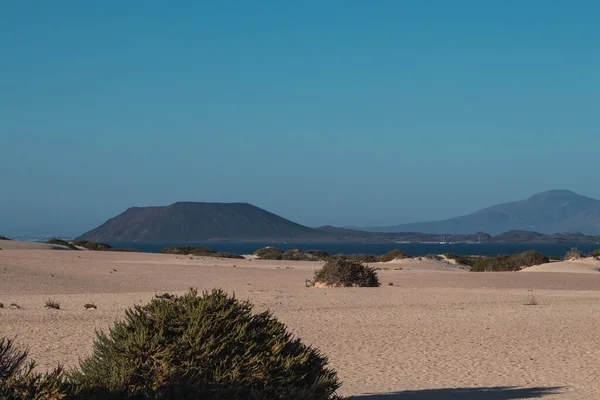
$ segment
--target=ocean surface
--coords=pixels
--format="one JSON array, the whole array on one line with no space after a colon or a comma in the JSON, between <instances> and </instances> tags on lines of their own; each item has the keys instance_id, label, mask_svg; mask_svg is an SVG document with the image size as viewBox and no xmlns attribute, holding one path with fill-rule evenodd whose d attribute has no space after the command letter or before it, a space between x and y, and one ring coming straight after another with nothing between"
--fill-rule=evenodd
<instances>
[{"instance_id":1,"label":"ocean surface","mask_svg":"<svg viewBox=\"0 0 600 400\"><path fill-rule=\"evenodd\" d=\"M306 243L266 242L205 242L201 243L186 244L186 245L207 247L220 252L229 252L237 254L251 254L258 249L268 246L272 246L285 250L296 248L306 250L322 250L332 254L344 253L349 254L363 253L380 255L395 249L401 250L412 256L423 256L429 254L453 253L459 255L488 255L488 256L519 253L528 250L536 250L548 256L562 257L571 247L576 247L584 253L588 253L600 248L600 244L520 244L486 243L473 244L463 243L452 244L406 243L367 243L363 244L357 243ZM140 243L114 243L108 243L115 248L130 248L151 253L158 253L165 247L182 245L178 243L164 243L160 244Z\"/></svg>"}]
</instances>

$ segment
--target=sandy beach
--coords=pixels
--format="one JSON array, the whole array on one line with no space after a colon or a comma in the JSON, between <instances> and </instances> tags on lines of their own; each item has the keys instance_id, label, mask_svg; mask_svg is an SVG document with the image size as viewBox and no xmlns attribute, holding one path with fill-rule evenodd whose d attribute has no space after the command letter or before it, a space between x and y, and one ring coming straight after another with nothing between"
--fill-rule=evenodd
<instances>
[{"instance_id":1,"label":"sandy beach","mask_svg":"<svg viewBox=\"0 0 600 400\"><path fill-rule=\"evenodd\" d=\"M73 365L90 353L95 329L107 329L132 304L148 302L157 292L183 292L190 287L206 290L220 287L242 299L251 299L257 311L269 309L298 336L326 353L344 383L340 392L361 399L556 399L600 399L600 276L593 261L570 261L529 268L527 272L471 273L450 264L426 260L407 260L376 265L382 286L378 288L315 289L305 287L305 282L321 264L317 262L270 261L221 259L155 254L52 250L43 246L0 241L0 300L6 307L0 310L0 335L12 337L29 348L42 370L60 363ZM61 310L44 309L46 299L59 301ZM84 310L84 303L95 303L99 308L94 311ZM22 309L8 309L11 303L17 303Z\"/></svg>"}]
</instances>

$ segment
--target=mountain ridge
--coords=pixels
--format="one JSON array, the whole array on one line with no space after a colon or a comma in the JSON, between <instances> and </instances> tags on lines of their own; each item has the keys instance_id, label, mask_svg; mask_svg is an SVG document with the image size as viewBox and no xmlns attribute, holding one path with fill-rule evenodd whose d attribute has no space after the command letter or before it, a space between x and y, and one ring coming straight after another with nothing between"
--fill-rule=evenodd
<instances>
[{"instance_id":1,"label":"mountain ridge","mask_svg":"<svg viewBox=\"0 0 600 400\"><path fill-rule=\"evenodd\" d=\"M594 235L600 233L600 201L568 191L549 191L534 195L524 200L505 203L489 207L461 217L434 222L399 225L373 231L357 230L326 225L318 228L309 228L248 203L177 202L167 206L131 207L98 227L82 235L77 239L98 242L151 242L190 243L217 240L264 241L283 240L311 242L342 241L369 242L438 242L442 241L463 242L483 241L488 242L560 242L599 241Z\"/></svg>"},{"instance_id":2,"label":"mountain ridge","mask_svg":"<svg viewBox=\"0 0 600 400\"><path fill-rule=\"evenodd\" d=\"M461 216L437 221L421 222L381 227L371 227L362 229L373 232L391 232L408 231L434 233L445 233L464 234L480 231L495 235L505 232L517 230L527 230L547 234L571 232L581 232L587 235L594 235L600 233L600 200L580 195L569 190L549 190L531 196L525 199L498 204Z\"/></svg>"}]
</instances>

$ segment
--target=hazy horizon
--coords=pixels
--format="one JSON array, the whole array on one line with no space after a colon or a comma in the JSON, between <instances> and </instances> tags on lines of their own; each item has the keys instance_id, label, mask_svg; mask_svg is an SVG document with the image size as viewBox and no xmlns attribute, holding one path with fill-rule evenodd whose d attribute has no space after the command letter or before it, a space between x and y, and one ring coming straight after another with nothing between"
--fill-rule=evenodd
<instances>
[{"instance_id":1,"label":"hazy horizon","mask_svg":"<svg viewBox=\"0 0 600 400\"><path fill-rule=\"evenodd\" d=\"M600 28L596 20L600 4L562 1L482 3L474 0L453 2L346 1L287 3L269 1L231 6L217 1L190 2L171 8L163 2L7 2L0 5L0 201L0 235L80 235L133 206L167 205L177 201L247 202L304 225L383 226L450 218L552 189L566 189L600 200L600 188L594 185L598 170L600 82Z\"/></svg>"}]
</instances>

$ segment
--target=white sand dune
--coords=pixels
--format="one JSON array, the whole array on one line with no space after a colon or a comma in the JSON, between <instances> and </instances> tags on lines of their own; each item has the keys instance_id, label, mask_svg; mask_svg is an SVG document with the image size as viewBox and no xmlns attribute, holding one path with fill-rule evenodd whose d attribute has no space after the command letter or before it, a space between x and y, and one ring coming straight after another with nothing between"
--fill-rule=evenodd
<instances>
[{"instance_id":1,"label":"white sand dune","mask_svg":"<svg viewBox=\"0 0 600 400\"><path fill-rule=\"evenodd\" d=\"M363 399L506 399L535 398L567 400L596 400L600 398L600 350L598 343L600 312L600 274L554 273L475 273L438 270L439 264L416 260L402 261L402 271L390 264L378 272L382 288L349 288L323 289L305 288L305 282L322 263L308 262L215 259L172 255L77 251L3 250L0 254L0 301L6 306L14 302L22 306L20 310L0 309L0 335L6 335L29 347L43 370L59 362L75 366L79 358L90 354L95 329L107 329L131 304L147 302L157 292L182 292L192 286L202 290L218 287L254 303L256 311L270 309L297 335L327 354L344 383L340 393ZM60 302L62 310L46 310L43 304L48 298ZM532 293L536 296L538 306L525 305ZM83 304L92 302L99 307L94 311L86 311ZM381 394L361 397L367 393Z\"/></svg>"},{"instance_id":2,"label":"white sand dune","mask_svg":"<svg viewBox=\"0 0 600 400\"><path fill-rule=\"evenodd\" d=\"M551 272L574 273L591 273L596 274L600 273L600 260L589 256L588 258L576 259L565 261L558 261L535 266L529 267L522 270L524 272Z\"/></svg>"},{"instance_id":3,"label":"white sand dune","mask_svg":"<svg viewBox=\"0 0 600 400\"><path fill-rule=\"evenodd\" d=\"M46 244L42 243L28 242L8 240L0 240L0 249L5 250L70 250L68 247L64 246Z\"/></svg>"}]
</instances>

